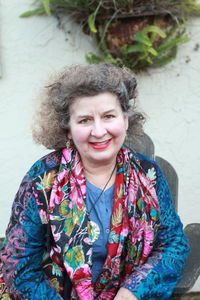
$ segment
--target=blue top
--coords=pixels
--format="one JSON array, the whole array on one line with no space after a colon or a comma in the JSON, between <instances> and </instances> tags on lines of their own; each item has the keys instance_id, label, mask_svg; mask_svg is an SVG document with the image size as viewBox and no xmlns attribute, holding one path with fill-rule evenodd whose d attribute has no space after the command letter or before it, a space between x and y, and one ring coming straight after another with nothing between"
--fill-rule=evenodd
<instances>
[{"instance_id":1,"label":"blue top","mask_svg":"<svg viewBox=\"0 0 200 300\"><path fill-rule=\"evenodd\" d=\"M88 212L90 212L89 218L98 225L100 229L100 233L99 237L93 244L92 268L92 281L95 282L104 264L107 254L107 250L106 246L110 230L110 220L112 212L113 203L114 195L114 185L113 185L102 193L101 189L95 186L86 179L86 205ZM93 205L97 200L97 202L93 207ZM99 195L101 198L98 199Z\"/></svg>"}]
</instances>

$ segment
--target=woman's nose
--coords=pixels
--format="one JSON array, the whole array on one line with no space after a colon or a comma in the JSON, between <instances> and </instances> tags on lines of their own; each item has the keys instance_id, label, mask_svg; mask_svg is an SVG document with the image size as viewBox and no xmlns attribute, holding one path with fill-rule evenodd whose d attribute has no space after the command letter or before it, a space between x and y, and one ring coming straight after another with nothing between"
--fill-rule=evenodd
<instances>
[{"instance_id":1,"label":"woman's nose","mask_svg":"<svg viewBox=\"0 0 200 300\"><path fill-rule=\"evenodd\" d=\"M100 137L104 136L106 133L107 132L105 127L102 121L98 120L94 121L91 132L91 135L99 138Z\"/></svg>"}]
</instances>

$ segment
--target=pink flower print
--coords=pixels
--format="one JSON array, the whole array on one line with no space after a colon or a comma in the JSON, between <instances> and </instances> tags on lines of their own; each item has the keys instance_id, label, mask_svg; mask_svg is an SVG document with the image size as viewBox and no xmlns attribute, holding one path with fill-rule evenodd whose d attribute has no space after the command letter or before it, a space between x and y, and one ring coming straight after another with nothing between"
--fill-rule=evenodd
<instances>
[{"instance_id":1,"label":"pink flower print","mask_svg":"<svg viewBox=\"0 0 200 300\"><path fill-rule=\"evenodd\" d=\"M98 296L98 300L106 300L104 299L109 300L115 299L114 298L115 294L111 291L107 291L103 292L100 292L102 293Z\"/></svg>"},{"instance_id":2,"label":"pink flower print","mask_svg":"<svg viewBox=\"0 0 200 300\"><path fill-rule=\"evenodd\" d=\"M50 252L50 256L52 259L53 261L53 258L59 256L60 252L61 254L61 248L59 246L55 246L51 248Z\"/></svg>"},{"instance_id":3,"label":"pink flower print","mask_svg":"<svg viewBox=\"0 0 200 300\"><path fill-rule=\"evenodd\" d=\"M40 200L38 196L38 192L37 194L33 189L33 192L36 202L37 205L39 206L43 205L42 200L40 203Z\"/></svg>"},{"instance_id":4,"label":"pink flower print","mask_svg":"<svg viewBox=\"0 0 200 300\"><path fill-rule=\"evenodd\" d=\"M111 278L114 274L115 275L119 274L120 265L120 261L121 262L119 258L115 258L111 260L111 267L112 271Z\"/></svg>"},{"instance_id":5,"label":"pink flower print","mask_svg":"<svg viewBox=\"0 0 200 300\"><path fill-rule=\"evenodd\" d=\"M134 176L131 176L128 184L129 185L128 194L129 203L133 205L137 202L136 201L138 190L138 184L136 178L138 177Z\"/></svg>"},{"instance_id":6,"label":"pink flower print","mask_svg":"<svg viewBox=\"0 0 200 300\"><path fill-rule=\"evenodd\" d=\"M77 178L82 179L80 178L84 178L83 173L83 168L81 163L77 163L79 164L76 164L76 174Z\"/></svg>"},{"instance_id":7,"label":"pink flower print","mask_svg":"<svg viewBox=\"0 0 200 300\"><path fill-rule=\"evenodd\" d=\"M50 198L49 205L51 212L54 209L55 205L55 204L59 204L61 203L63 199L65 194L63 189L64 189L68 181L66 175L65 177L66 172L62 172L62 177L59 173L58 179L55 183L52 189L51 195Z\"/></svg>"},{"instance_id":8,"label":"pink flower print","mask_svg":"<svg viewBox=\"0 0 200 300\"><path fill-rule=\"evenodd\" d=\"M120 236L126 237L127 236L129 232L128 228L123 228L122 232L121 230Z\"/></svg>"},{"instance_id":9,"label":"pink flower print","mask_svg":"<svg viewBox=\"0 0 200 300\"><path fill-rule=\"evenodd\" d=\"M87 279L87 280L89 279L90 281L92 274L91 276L91 271L90 267L86 264L82 264L82 266L77 269L74 274L74 281L78 283L78 282L83 280L83 278Z\"/></svg>"},{"instance_id":10,"label":"pink flower print","mask_svg":"<svg viewBox=\"0 0 200 300\"><path fill-rule=\"evenodd\" d=\"M62 160L62 163L65 164L66 164L66 161L69 162L71 161L71 157L72 151L68 149L64 148L62 151L62 153L64 157Z\"/></svg>"},{"instance_id":11,"label":"pink flower print","mask_svg":"<svg viewBox=\"0 0 200 300\"><path fill-rule=\"evenodd\" d=\"M131 205L134 205L136 201L136 195L137 195L136 191L135 191L132 189L131 188L128 192L128 200Z\"/></svg>"},{"instance_id":12,"label":"pink flower print","mask_svg":"<svg viewBox=\"0 0 200 300\"><path fill-rule=\"evenodd\" d=\"M150 227L146 227L144 231L144 240L143 255L144 257L148 257L151 251L153 246L152 246L154 238L154 233L151 227L149 226Z\"/></svg>"},{"instance_id":13,"label":"pink flower print","mask_svg":"<svg viewBox=\"0 0 200 300\"><path fill-rule=\"evenodd\" d=\"M68 247L67 249L65 245L65 251L67 251L67 250L72 242L73 242L74 238L72 237L71 237L68 242Z\"/></svg>"},{"instance_id":14,"label":"pink flower print","mask_svg":"<svg viewBox=\"0 0 200 300\"><path fill-rule=\"evenodd\" d=\"M87 251L86 255L90 256L91 258L92 252L92 247ZM90 242L90 244L91 244L91 243Z\"/></svg>"},{"instance_id":15,"label":"pink flower print","mask_svg":"<svg viewBox=\"0 0 200 300\"><path fill-rule=\"evenodd\" d=\"M76 270L75 270L66 263L68 262L65 262L64 265L69 276L74 283L75 289L78 295L78 298L81 300L92 300L94 299L93 295L93 291L91 277L92 279L91 272L91 271L88 265L84 265Z\"/></svg>"},{"instance_id":16,"label":"pink flower print","mask_svg":"<svg viewBox=\"0 0 200 300\"><path fill-rule=\"evenodd\" d=\"M78 209L82 210L85 205L83 200L77 188L75 180L71 180L71 188L70 199L77 204Z\"/></svg>"},{"instance_id":17,"label":"pink flower print","mask_svg":"<svg viewBox=\"0 0 200 300\"><path fill-rule=\"evenodd\" d=\"M52 225L51 228L54 239L56 242L60 240L59 239L61 238L61 233L59 232L55 233L56 229L56 226L54 225Z\"/></svg>"},{"instance_id":18,"label":"pink flower print","mask_svg":"<svg viewBox=\"0 0 200 300\"><path fill-rule=\"evenodd\" d=\"M69 209L72 209L73 205L72 206L72 201L70 201L68 205Z\"/></svg>"},{"instance_id":19,"label":"pink flower print","mask_svg":"<svg viewBox=\"0 0 200 300\"><path fill-rule=\"evenodd\" d=\"M78 295L78 299L83 300L93 300L94 298L94 296L92 284L90 281L85 281L87 280L83 281L76 286L75 289Z\"/></svg>"},{"instance_id":20,"label":"pink flower print","mask_svg":"<svg viewBox=\"0 0 200 300\"><path fill-rule=\"evenodd\" d=\"M130 219L131 227L134 228L135 226L135 217L131 217Z\"/></svg>"},{"instance_id":21,"label":"pink flower print","mask_svg":"<svg viewBox=\"0 0 200 300\"><path fill-rule=\"evenodd\" d=\"M135 227L132 230L132 235L131 240L133 244L134 244L138 241L142 240L144 232L144 225L142 221L141 220L137 220L135 223Z\"/></svg>"},{"instance_id":22,"label":"pink flower print","mask_svg":"<svg viewBox=\"0 0 200 300\"><path fill-rule=\"evenodd\" d=\"M39 213L41 220L42 224L47 224L49 220L49 214L47 214L47 212L45 210L41 209L39 209Z\"/></svg>"}]
</instances>

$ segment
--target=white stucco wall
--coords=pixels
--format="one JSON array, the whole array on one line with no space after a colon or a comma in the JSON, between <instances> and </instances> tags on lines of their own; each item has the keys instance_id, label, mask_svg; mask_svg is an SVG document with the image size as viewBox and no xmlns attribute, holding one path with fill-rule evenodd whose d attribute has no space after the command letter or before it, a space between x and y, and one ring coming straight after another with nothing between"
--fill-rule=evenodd
<instances>
[{"instance_id":1,"label":"white stucco wall","mask_svg":"<svg viewBox=\"0 0 200 300\"><path fill-rule=\"evenodd\" d=\"M23 0L1 0L0 13L0 59L2 67L2 77L0 81L0 173L0 234L3 236L9 219L13 199L22 178L34 161L47 153L43 147L35 145L32 141L30 129L31 119L34 104L33 99L47 78L49 74L69 64L76 63L85 63L84 56L86 52L96 50L89 37L84 35L75 24L69 23L69 31L73 32L66 37L62 31L57 28L57 23L54 18L40 17L34 17L26 19L19 18L20 14L30 8L31 1ZM145 126L146 131L153 139L156 149L156 154L168 160L175 168L179 177L179 213L184 225L194 222L200 222L200 153L199 149L200 145L199 133L200 127L200 83L200 50L194 51L195 46L200 40L200 18L190 22L190 41L181 47L177 59L167 66L147 73L138 74L139 92L139 98L142 109L148 114L148 120ZM200 290L200 279L193 289ZM190 61L186 62L189 56Z\"/></svg>"}]
</instances>

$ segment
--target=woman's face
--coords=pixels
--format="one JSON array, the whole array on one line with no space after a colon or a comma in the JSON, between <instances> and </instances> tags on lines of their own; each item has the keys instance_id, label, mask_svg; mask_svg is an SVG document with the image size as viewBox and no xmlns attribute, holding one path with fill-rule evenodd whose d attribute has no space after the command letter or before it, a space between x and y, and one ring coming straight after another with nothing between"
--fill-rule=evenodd
<instances>
[{"instance_id":1,"label":"woman's face","mask_svg":"<svg viewBox=\"0 0 200 300\"><path fill-rule=\"evenodd\" d=\"M83 164L89 163L96 164L102 164L111 163L116 160L116 156L124 141L128 124L128 116L123 113L117 96L109 92L105 92L94 96L85 96L76 99L70 108L70 132L68 137L72 139L76 147L80 154Z\"/></svg>"}]
</instances>

